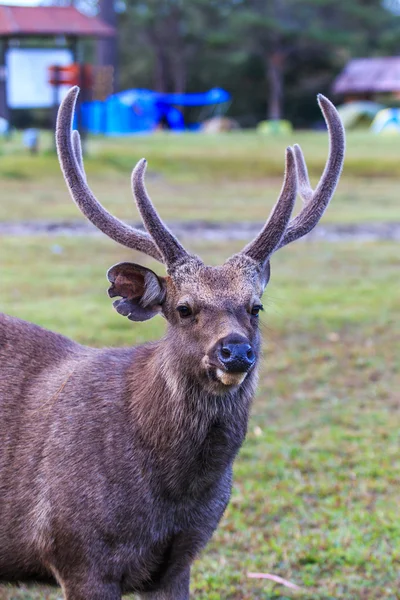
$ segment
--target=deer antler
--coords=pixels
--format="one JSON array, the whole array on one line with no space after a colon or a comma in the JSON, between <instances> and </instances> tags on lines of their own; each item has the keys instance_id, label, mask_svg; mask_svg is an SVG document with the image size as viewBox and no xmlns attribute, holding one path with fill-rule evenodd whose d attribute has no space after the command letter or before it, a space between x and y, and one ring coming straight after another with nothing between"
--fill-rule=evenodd
<instances>
[{"instance_id":1,"label":"deer antler","mask_svg":"<svg viewBox=\"0 0 400 600\"><path fill-rule=\"evenodd\" d=\"M132 173L132 190L144 224L149 233L154 240L161 252L168 266L172 266L181 260L185 260L188 256L187 252L163 222L153 205L147 193L144 182L144 177L147 161L143 159L138 162Z\"/></svg>"},{"instance_id":2,"label":"deer antler","mask_svg":"<svg viewBox=\"0 0 400 600\"><path fill-rule=\"evenodd\" d=\"M306 163L300 146L294 145L296 165L299 183L299 191L304 203L302 210L289 224L284 235L276 249L280 248L309 233L318 223L325 211L335 191L343 167L345 147L345 135L344 128L339 115L333 104L323 95L319 94L318 101L327 125L330 145L328 160L321 178L315 190L310 185Z\"/></svg>"},{"instance_id":3,"label":"deer antler","mask_svg":"<svg viewBox=\"0 0 400 600\"><path fill-rule=\"evenodd\" d=\"M270 216L264 227L256 238L243 249L242 254L245 254L256 261L262 263L266 262L270 256L275 250L279 244L284 234L289 222L296 199L297 191L297 181L295 160L293 149L289 147L286 151L286 163L284 181L282 189L278 200L271 212Z\"/></svg>"},{"instance_id":4,"label":"deer antler","mask_svg":"<svg viewBox=\"0 0 400 600\"><path fill-rule=\"evenodd\" d=\"M322 176L315 191L311 187L304 157L299 145L294 145L294 158L292 149L287 149L285 181L280 196L265 226L256 239L247 245L242 252L259 262L265 263L274 251L305 235L314 228L322 216L330 201L336 188L342 169L344 158L345 142L344 129L337 111L331 102L322 95L318 95L318 101L327 125L330 144L329 156ZM302 210L293 220L289 220L293 209L298 180L299 191L304 203Z\"/></svg>"},{"instance_id":5,"label":"deer antler","mask_svg":"<svg viewBox=\"0 0 400 600\"><path fill-rule=\"evenodd\" d=\"M85 216L97 227L111 238L123 245L149 255L170 267L188 257L188 253L162 221L148 196L144 182L146 163L144 159L140 160L132 174L132 187L137 205L148 233L143 232L127 225L109 213L97 200L86 183L79 133L74 130L71 134L74 109L79 88L73 87L60 106L57 121L56 138L59 160L72 197ZM306 165L302 151L298 145L287 149L284 183L278 200L266 224L257 237L241 252L259 263L265 263L276 250L305 235L314 228L322 216L334 193L343 166L345 143L344 130L338 113L332 103L320 94L318 100L328 128L330 147L329 156L322 176L315 190L311 188ZM304 205L301 211L294 219L290 220L297 193L297 182Z\"/></svg>"},{"instance_id":6,"label":"deer antler","mask_svg":"<svg viewBox=\"0 0 400 600\"><path fill-rule=\"evenodd\" d=\"M83 178L87 181L86 173L85 173L83 161L83 155L80 137L78 130L72 130L72 144L76 162L80 169Z\"/></svg>"},{"instance_id":7,"label":"deer antler","mask_svg":"<svg viewBox=\"0 0 400 600\"><path fill-rule=\"evenodd\" d=\"M107 211L97 200L86 183L86 177L84 172L80 140L78 132L72 132L72 121L76 101L79 91L79 87L73 87L63 101L58 112L56 132L56 141L59 160L64 176L73 199L85 216L100 230L115 241L129 248L137 250L146 254L161 262L165 262L158 248L148 234L125 224Z\"/></svg>"}]
</instances>

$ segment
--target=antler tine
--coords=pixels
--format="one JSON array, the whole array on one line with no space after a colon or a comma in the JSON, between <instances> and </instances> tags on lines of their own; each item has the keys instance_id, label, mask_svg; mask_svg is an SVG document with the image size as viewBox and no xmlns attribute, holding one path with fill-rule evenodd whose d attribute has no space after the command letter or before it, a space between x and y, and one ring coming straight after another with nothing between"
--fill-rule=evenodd
<instances>
[{"instance_id":1,"label":"antler tine","mask_svg":"<svg viewBox=\"0 0 400 600\"><path fill-rule=\"evenodd\" d=\"M115 241L129 248L140 251L163 263L163 258L154 242L147 234L127 225L112 215L100 204L91 191L87 184L84 172L79 134L71 134L74 109L79 91L79 87L75 87L70 90L60 106L57 117L56 136L56 141L59 161L72 198L86 217L100 230Z\"/></svg>"},{"instance_id":2,"label":"antler tine","mask_svg":"<svg viewBox=\"0 0 400 600\"><path fill-rule=\"evenodd\" d=\"M295 159L297 171L298 179L299 193L304 203L306 203L310 201L314 193L309 180L308 171L307 167L301 147L297 143L294 146Z\"/></svg>"},{"instance_id":3,"label":"antler tine","mask_svg":"<svg viewBox=\"0 0 400 600\"><path fill-rule=\"evenodd\" d=\"M187 252L174 235L170 231L159 216L149 197L145 186L144 179L147 163L146 159L141 159L137 164L132 173L132 191L142 218L144 225L162 253L166 263L170 267L188 256Z\"/></svg>"},{"instance_id":4,"label":"antler tine","mask_svg":"<svg viewBox=\"0 0 400 600\"><path fill-rule=\"evenodd\" d=\"M265 263L279 245L289 222L295 203L297 192L297 178L294 154L293 149L289 147L286 151L286 160L284 182L279 198L272 211L264 227L257 237L243 249L242 254L245 254L261 264Z\"/></svg>"},{"instance_id":5,"label":"antler tine","mask_svg":"<svg viewBox=\"0 0 400 600\"><path fill-rule=\"evenodd\" d=\"M72 130L72 143L76 162L80 169L83 178L86 182L87 179L84 167L83 160L83 155L80 137L78 130Z\"/></svg>"},{"instance_id":6,"label":"antler tine","mask_svg":"<svg viewBox=\"0 0 400 600\"><path fill-rule=\"evenodd\" d=\"M301 211L289 224L285 234L278 247L282 247L310 232L320 220L326 209L334 193L343 167L345 147L345 132L339 115L333 104L323 95L319 94L318 101L327 125L330 146L328 159L322 176L315 190L311 188L306 165L302 151L298 145L294 147L300 192L305 204Z\"/></svg>"}]
</instances>

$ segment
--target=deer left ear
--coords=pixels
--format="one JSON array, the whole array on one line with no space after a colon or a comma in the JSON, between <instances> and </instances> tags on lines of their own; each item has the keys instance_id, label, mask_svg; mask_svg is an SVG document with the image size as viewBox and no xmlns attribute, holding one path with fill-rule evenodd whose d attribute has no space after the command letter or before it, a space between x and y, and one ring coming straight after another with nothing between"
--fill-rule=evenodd
<instances>
[{"instance_id":1,"label":"deer left ear","mask_svg":"<svg viewBox=\"0 0 400 600\"><path fill-rule=\"evenodd\" d=\"M158 277L154 272L149 269L133 263L120 263L110 268L107 273L107 277L112 286L108 289L108 295L113 298L119 296L123 299L114 301L113 305L117 312L131 320L136 321L144 321L149 319L158 314L161 310L161 306L165 298L165 282L164 278Z\"/></svg>"}]
</instances>

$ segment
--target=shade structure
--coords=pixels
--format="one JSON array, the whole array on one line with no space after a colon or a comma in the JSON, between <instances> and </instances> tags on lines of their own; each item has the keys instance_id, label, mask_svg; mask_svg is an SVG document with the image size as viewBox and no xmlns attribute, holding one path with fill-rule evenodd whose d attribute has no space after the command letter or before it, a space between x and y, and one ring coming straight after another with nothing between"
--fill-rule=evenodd
<instances>
[{"instance_id":1,"label":"shade structure","mask_svg":"<svg viewBox=\"0 0 400 600\"><path fill-rule=\"evenodd\" d=\"M161 102L169 105L190 106L204 106L224 103L230 101L231 97L228 92L220 88L214 88L206 92L198 93L162 93L141 89L133 89L124 91L114 95L121 103L132 106L137 102Z\"/></svg>"},{"instance_id":2,"label":"shade structure","mask_svg":"<svg viewBox=\"0 0 400 600\"><path fill-rule=\"evenodd\" d=\"M183 106L199 107L208 106L214 106L228 102L232 98L228 92L219 88L215 88L206 92L185 94L163 94L149 90L137 89L126 90L111 96L104 102L97 102L85 103L82 107L82 116L84 125L89 132L96 133L103 133L107 135L119 135L150 132L162 123L168 126L172 131L183 131L185 127L183 115L179 108Z\"/></svg>"},{"instance_id":3,"label":"shade structure","mask_svg":"<svg viewBox=\"0 0 400 600\"><path fill-rule=\"evenodd\" d=\"M55 36L92 37L111 37L116 34L115 29L111 27L98 18L86 16L72 6L63 7L57 6L37 6L33 7L0 5L0 37Z\"/></svg>"},{"instance_id":4,"label":"shade structure","mask_svg":"<svg viewBox=\"0 0 400 600\"><path fill-rule=\"evenodd\" d=\"M398 92L400 91L400 56L392 57L363 58L351 60L335 80L333 86L333 92L337 94L352 94Z\"/></svg>"}]
</instances>

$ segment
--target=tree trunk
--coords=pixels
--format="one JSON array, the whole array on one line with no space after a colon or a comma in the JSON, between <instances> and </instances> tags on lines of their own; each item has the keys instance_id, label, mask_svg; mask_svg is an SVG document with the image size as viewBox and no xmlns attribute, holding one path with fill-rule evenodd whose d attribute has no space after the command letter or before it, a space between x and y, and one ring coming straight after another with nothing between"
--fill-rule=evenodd
<instances>
[{"instance_id":1,"label":"tree trunk","mask_svg":"<svg viewBox=\"0 0 400 600\"><path fill-rule=\"evenodd\" d=\"M97 64L100 66L112 66L113 70L113 83L114 93L118 88L118 78L117 67L118 59L117 36L112 37L100 38L97 42ZM110 26L116 28L117 24L117 16L114 9L114 0L99 0L99 17Z\"/></svg>"},{"instance_id":2,"label":"tree trunk","mask_svg":"<svg viewBox=\"0 0 400 600\"><path fill-rule=\"evenodd\" d=\"M185 93L186 89L187 79L187 75L186 62L184 54L184 49L182 49L181 53L173 56L171 73L173 81L173 93Z\"/></svg>"},{"instance_id":3,"label":"tree trunk","mask_svg":"<svg viewBox=\"0 0 400 600\"><path fill-rule=\"evenodd\" d=\"M154 73L154 86L156 91L161 93L165 93L168 91L167 72L167 68L165 54L164 49L157 44L153 47L155 60Z\"/></svg>"},{"instance_id":4,"label":"tree trunk","mask_svg":"<svg viewBox=\"0 0 400 600\"><path fill-rule=\"evenodd\" d=\"M282 118L283 110L283 71L285 58L283 52L277 51L266 56L265 62L266 64L266 75L268 83L268 119L273 120L278 120Z\"/></svg>"},{"instance_id":5,"label":"tree trunk","mask_svg":"<svg viewBox=\"0 0 400 600\"><path fill-rule=\"evenodd\" d=\"M168 92L168 73L166 55L164 44L162 36L158 30L157 22L149 24L146 30L146 36L152 50L154 58L154 63L153 78L155 91L162 93Z\"/></svg>"},{"instance_id":6,"label":"tree trunk","mask_svg":"<svg viewBox=\"0 0 400 600\"><path fill-rule=\"evenodd\" d=\"M185 43L182 25L184 17L180 6L174 5L171 10L170 17L167 23L169 46L168 50L172 88L173 93L184 93L186 89L187 78L186 55L187 48Z\"/></svg>"}]
</instances>

